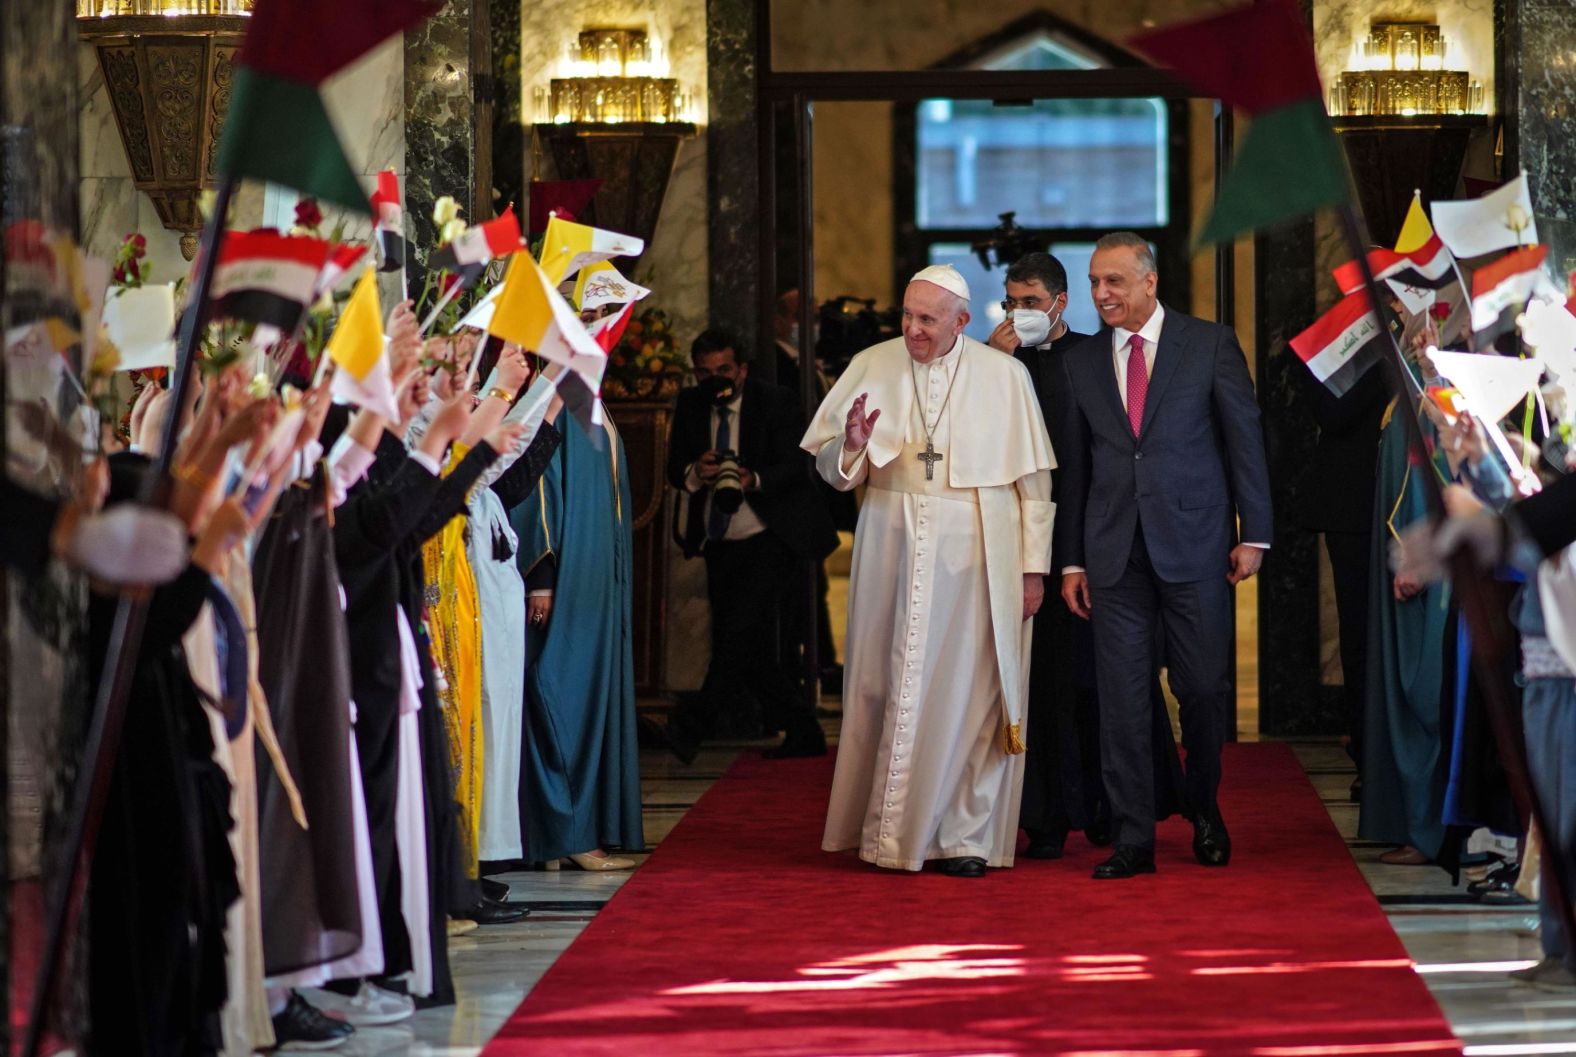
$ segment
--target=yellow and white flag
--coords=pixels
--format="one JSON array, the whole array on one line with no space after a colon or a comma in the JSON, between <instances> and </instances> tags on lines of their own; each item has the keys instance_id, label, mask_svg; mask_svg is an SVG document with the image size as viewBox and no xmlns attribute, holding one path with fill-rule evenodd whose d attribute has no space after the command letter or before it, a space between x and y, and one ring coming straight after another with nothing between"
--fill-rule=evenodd
<instances>
[{"instance_id":1,"label":"yellow and white flag","mask_svg":"<svg viewBox=\"0 0 1576 1057\"><path fill-rule=\"evenodd\" d=\"M636 256L643 252L644 243L641 239L560 219L555 216L550 219L541 248L541 266L554 287L587 265L621 256Z\"/></svg>"},{"instance_id":2,"label":"yellow and white flag","mask_svg":"<svg viewBox=\"0 0 1576 1057\"><path fill-rule=\"evenodd\" d=\"M375 365L383 355L383 336L380 305L375 272L369 267L357 282L328 342L325 352L333 361L359 381L365 381Z\"/></svg>"},{"instance_id":3,"label":"yellow and white flag","mask_svg":"<svg viewBox=\"0 0 1576 1057\"><path fill-rule=\"evenodd\" d=\"M610 262L604 261L591 264L581 269L577 280L573 301L582 312L609 304L625 304L642 300L651 293L649 289L639 285L626 278Z\"/></svg>"}]
</instances>

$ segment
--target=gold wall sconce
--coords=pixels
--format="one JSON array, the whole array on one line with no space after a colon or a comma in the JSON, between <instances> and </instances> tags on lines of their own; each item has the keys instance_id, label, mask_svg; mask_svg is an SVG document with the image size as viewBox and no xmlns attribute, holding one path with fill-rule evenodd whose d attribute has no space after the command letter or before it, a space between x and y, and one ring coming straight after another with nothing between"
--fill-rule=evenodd
<instances>
[{"instance_id":1,"label":"gold wall sconce","mask_svg":"<svg viewBox=\"0 0 1576 1057\"><path fill-rule=\"evenodd\" d=\"M1448 69L1448 42L1436 24L1375 22L1354 47L1353 64L1329 89L1329 111L1333 116L1422 115L1482 114L1484 106L1483 84L1471 78L1469 72Z\"/></svg>"},{"instance_id":2,"label":"gold wall sconce","mask_svg":"<svg viewBox=\"0 0 1576 1057\"><path fill-rule=\"evenodd\" d=\"M668 64L659 46L643 29L591 28L581 32L567 46L560 76L552 78L548 86L534 89L536 122L563 124L679 123L692 121L692 99L676 79L668 76Z\"/></svg>"}]
</instances>

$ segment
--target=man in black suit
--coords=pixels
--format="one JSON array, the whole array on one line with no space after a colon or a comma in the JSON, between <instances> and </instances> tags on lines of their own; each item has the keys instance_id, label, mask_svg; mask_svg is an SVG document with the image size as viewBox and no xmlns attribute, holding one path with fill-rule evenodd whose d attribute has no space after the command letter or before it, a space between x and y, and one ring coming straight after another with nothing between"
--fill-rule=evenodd
<instances>
[{"instance_id":1,"label":"man in black suit","mask_svg":"<svg viewBox=\"0 0 1576 1057\"><path fill-rule=\"evenodd\" d=\"M1067 354L1061 492L1055 535L1065 603L1078 616L1093 619L1100 701L1102 765L1117 831L1115 854L1095 870L1095 878L1123 878L1155 870L1149 678L1159 618L1170 684L1180 703L1188 797L1194 812L1194 854L1203 865L1224 866L1230 858L1230 839L1217 805L1221 752L1231 715L1232 586L1258 571L1273 530L1264 445L1255 395L1242 351L1231 329L1184 315L1159 304L1154 254L1139 235L1123 231L1100 238L1090 264L1091 293L1106 328Z\"/></svg>"},{"instance_id":2,"label":"man in black suit","mask_svg":"<svg viewBox=\"0 0 1576 1057\"><path fill-rule=\"evenodd\" d=\"M777 621L786 597L809 573L808 563L823 560L837 545L836 531L812 484L807 456L798 447L805 421L791 391L750 380L735 337L723 330L707 330L695 339L691 353L698 385L681 394L675 411L668 466L669 483L690 497L683 541L686 556L704 556L711 613L711 663L699 696L675 712L669 734L679 756L692 755L695 743L706 736L717 713L748 691L760 701L769 722L787 732L783 744L765 753L770 759L824 754L827 746L813 708L786 674L779 656ZM736 481L727 456L731 453L737 468Z\"/></svg>"}]
</instances>

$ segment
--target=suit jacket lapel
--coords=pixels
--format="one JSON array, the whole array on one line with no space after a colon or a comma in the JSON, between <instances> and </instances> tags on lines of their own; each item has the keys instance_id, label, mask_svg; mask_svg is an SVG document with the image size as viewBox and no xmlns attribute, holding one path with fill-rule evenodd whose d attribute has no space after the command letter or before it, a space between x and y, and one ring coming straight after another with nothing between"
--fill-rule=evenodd
<instances>
[{"instance_id":1,"label":"suit jacket lapel","mask_svg":"<svg viewBox=\"0 0 1576 1057\"><path fill-rule=\"evenodd\" d=\"M1157 407L1183 356L1181 333L1185 325L1184 318L1174 311L1168 311L1164 320L1145 402L1144 412L1139 434L1140 440L1152 424Z\"/></svg>"},{"instance_id":2,"label":"suit jacket lapel","mask_svg":"<svg viewBox=\"0 0 1576 1057\"><path fill-rule=\"evenodd\" d=\"M1101 338L1100 355L1095 358L1099 379L1098 388L1105 395L1107 405L1124 434L1131 436L1131 429L1118 386L1112 348L1113 332L1109 327L1101 329L1098 336Z\"/></svg>"}]
</instances>

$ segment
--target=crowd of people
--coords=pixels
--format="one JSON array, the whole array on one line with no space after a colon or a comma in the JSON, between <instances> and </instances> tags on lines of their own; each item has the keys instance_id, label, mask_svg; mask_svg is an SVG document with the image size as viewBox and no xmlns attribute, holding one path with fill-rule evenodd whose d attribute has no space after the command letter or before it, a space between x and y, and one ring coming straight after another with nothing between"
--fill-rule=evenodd
<instances>
[{"instance_id":1,"label":"crowd of people","mask_svg":"<svg viewBox=\"0 0 1576 1057\"><path fill-rule=\"evenodd\" d=\"M252 1053L259 1048L332 1048L361 1026L396 1023L421 1005L453 1002L448 937L529 913L493 875L528 867L630 870L643 850L632 664L629 476L616 426L563 413L552 364L536 372L522 349L472 331L424 340L408 301L392 310L385 330L399 418L333 402L329 372L257 394L243 365L194 375L185 397L151 382L135 398L128 446L95 463L66 500L48 499L7 478L4 489L6 560L26 575L42 575L53 557L81 568L96 586L89 614L92 677L102 680L118 593L152 589L88 889L90 1053ZM145 505L143 487L166 428L178 431L168 505Z\"/></svg>"}]
</instances>

